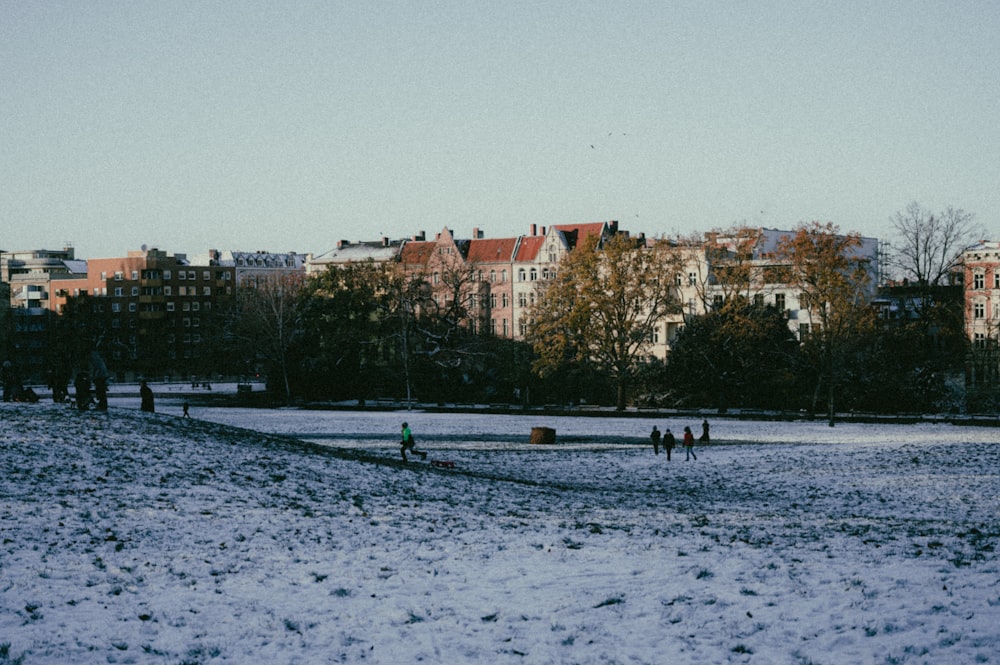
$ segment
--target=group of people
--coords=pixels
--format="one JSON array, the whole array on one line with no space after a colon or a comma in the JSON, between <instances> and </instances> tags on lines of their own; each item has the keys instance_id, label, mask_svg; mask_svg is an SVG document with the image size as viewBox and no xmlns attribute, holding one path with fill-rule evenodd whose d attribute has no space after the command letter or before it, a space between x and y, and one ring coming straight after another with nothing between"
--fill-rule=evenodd
<instances>
[{"instance_id":1,"label":"group of people","mask_svg":"<svg viewBox=\"0 0 1000 665\"><path fill-rule=\"evenodd\" d=\"M654 454L659 455L661 442L669 462L672 452L676 445L676 437L668 427L662 434L654 424L650 437L654 450ZM686 455L686 461L698 459L694 451L695 439L690 427L685 425L682 440ZM710 426L706 418L702 424L702 433L698 441L705 444L710 443Z\"/></svg>"}]
</instances>

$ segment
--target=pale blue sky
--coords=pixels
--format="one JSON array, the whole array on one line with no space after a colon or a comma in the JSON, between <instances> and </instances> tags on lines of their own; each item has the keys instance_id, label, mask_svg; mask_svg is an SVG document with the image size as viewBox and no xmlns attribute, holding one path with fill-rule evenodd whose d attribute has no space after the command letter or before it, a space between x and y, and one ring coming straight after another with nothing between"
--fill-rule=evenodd
<instances>
[{"instance_id":1,"label":"pale blue sky","mask_svg":"<svg viewBox=\"0 0 1000 665\"><path fill-rule=\"evenodd\" d=\"M143 244L190 254L219 249L324 252L338 241L438 233L445 225L467 238L477 226L489 237L513 236L542 225L618 219L624 228L653 235L702 231L741 222L788 229L805 220L833 221L844 230L887 238L889 217L915 199L927 208L962 207L1000 237L1000 2L927 2L623 2L232 2L182 1L110 2L0 1L0 249L55 248L70 240L82 258L120 255Z\"/></svg>"}]
</instances>

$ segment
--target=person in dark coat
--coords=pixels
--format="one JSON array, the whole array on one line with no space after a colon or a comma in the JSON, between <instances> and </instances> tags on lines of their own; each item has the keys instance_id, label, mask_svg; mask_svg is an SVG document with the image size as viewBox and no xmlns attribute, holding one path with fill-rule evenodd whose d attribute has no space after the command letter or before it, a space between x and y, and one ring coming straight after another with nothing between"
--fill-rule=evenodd
<instances>
[{"instance_id":1,"label":"person in dark coat","mask_svg":"<svg viewBox=\"0 0 1000 665\"><path fill-rule=\"evenodd\" d=\"M666 453L667 460L671 461L671 453L676 444L676 439L669 428L664 431L663 439L664 449Z\"/></svg>"},{"instance_id":2,"label":"person in dark coat","mask_svg":"<svg viewBox=\"0 0 1000 665\"><path fill-rule=\"evenodd\" d=\"M91 391L91 383L89 375L83 371L77 373L74 383L76 404L79 411L87 411L92 400Z\"/></svg>"},{"instance_id":3,"label":"person in dark coat","mask_svg":"<svg viewBox=\"0 0 1000 665\"><path fill-rule=\"evenodd\" d=\"M141 405L140 407L141 411L153 413L155 411L154 404L154 396L152 391L146 381L142 381L140 388Z\"/></svg>"},{"instance_id":4,"label":"person in dark coat","mask_svg":"<svg viewBox=\"0 0 1000 665\"><path fill-rule=\"evenodd\" d=\"M108 405L107 394L109 373L106 364L98 351L93 350L90 357L91 376L93 380L97 403L96 409L100 411L108 411Z\"/></svg>"},{"instance_id":5,"label":"person in dark coat","mask_svg":"<svg viewBox=\"0 0 1000 665\"><path fill-rule=\"evenodd\" d=\"M661 438L661 434L656 425L654 425L651 433L650 434L650 439L652 443L654 450L654 454L658 455Z\"/></svg>"},{"instance_id":6,"label":"person in dark coat","mask_svg":"<svg viewBox=\"0 0 1000 665\"><path fill-rule=\"evenodd\" d=\"M16 380L15 371L10 360L5 360L0 371L0 380L2 380L3 398L3 402L9 402L15 399L15 386Z\"/></svg>"},{"instance_id":7,"label":"person in dark coat","mask_svg":"<svg viewBox=\"0 0 1000 665\"><path fill-rule=\"evenodd\" d=\"M702 433L699 442L706 444L710 443L710 438L709 434L710 426L706 418L702 424Z\"/></svg>"}]
</instances>

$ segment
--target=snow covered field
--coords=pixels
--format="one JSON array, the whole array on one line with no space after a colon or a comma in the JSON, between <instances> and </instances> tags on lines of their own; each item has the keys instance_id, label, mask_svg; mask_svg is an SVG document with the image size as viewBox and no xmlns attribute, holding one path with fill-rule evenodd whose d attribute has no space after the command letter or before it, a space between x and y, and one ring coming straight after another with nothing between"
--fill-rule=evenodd
<instances>
[{"instance_id":1,"label":"snow covered field","mask_svg":"<svg viewBox=\"0 0 1000 665\"><path fill-rule=\"evenodd\" d=\"M652 424L677 431L694 423L631 418L569 418L193 408L194 420L182 420L177 400L162 399L156 415L138 413L136 399L122 397L107 415L77 413L66 406L0 404L0 524L0 663L673 663L852 664L1000 662L1000 430L974 427L713 421L713 445L697 448L698 461L654 456L645 438ZM398 461L398 428L405 418L432 459L454 461L455 470ZM556 427L560 444L546 448L526 444L531 426Z\"/></svg>"}]
</instances>

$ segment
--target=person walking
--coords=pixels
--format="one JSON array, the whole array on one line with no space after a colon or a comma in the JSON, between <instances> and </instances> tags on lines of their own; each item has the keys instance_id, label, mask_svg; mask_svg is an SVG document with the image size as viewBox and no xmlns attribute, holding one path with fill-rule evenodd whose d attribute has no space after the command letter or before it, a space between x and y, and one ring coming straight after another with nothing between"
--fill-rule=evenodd
<instances>
[{"instance_id":1,"label":"person walking","mask_svg":"<svg viewBox=\"0 0 1000 665\"><path fill-rule=\"evenodd\" d=\"M140 407L141 411L151 413L155 411L154 402L154 396L152 391L146 381L142 381L140 388L141 405Z\"/></svg>"},{"instance_id":2,"label":"person walking","mask_svg":"<svg viewBox=\"0 0 1000 665\"><path fill-rule=\"evenodd\" d=\"M403 422L401 426L401 455L404 462L409 461L406 454L407 450L416 455L420 455L421 459L425 460L427 456L426 452L417 450L415 447L415 440L411 430L407 422Z\"/></svg>"},{"instance_id":3,"label":"person walking","mask_svg":"<svg viewBox=\"0 0 1000 665\"><path fill-rule=\"evenodd\" d=\"M76 405L79 411L87 411L92 401L90 376L85 372L78 372L74 383Z\"/></svg>"},{"instance_id":4,"label":"person walking","mask_svg":"<svg viewBox=\"0 0 1000 665\"><path fill-rule=\"evenodd\" d=\"M698 459L693 450L695 442L694 437L689 426L685 426L684 431L683 442L686 452L686 461L689 461L692 457L696 460Z\"/></svg>"},{"instance_id":5,"label":"person walking","mask_svg":"<svg viewBox=\"0 0 1000 665\"><path fill-rule=\"evenodd\" d=\"M654 450L654 454L659 455L659 450L661 438L661 434L656 425L654 425L651 434L650 432L650 437Z\"/></svg>"},{"instance_id":6,"label":"person walking","mask_svg":"<svg viewBox=\"0 0 1000 665\"><path fill-rule=\"evenodd\" d=\"M184 401L182 407L183 411L182 416L184 418L190 418L190 412L189 414L190 405L188 401Z\"/></svg>"},{"instance_id":7,"label":"person walking","mask_svg":"<svg viewBox=\"0 0 1000 665\"><path fill-rule=\"evenodd\" d=\"M93 381L97 404L96 409L100 411L108 411L108 385L109 373L106 365L98 350L93 350L90 356L90 373Z\"/></svg>"},{"instance_id":8,"label":"person walking","mask_svg":"<svg viewBox=\"0 0 1000 665\"><path fill-rule=\"evenodd\" d=\"M710 438L709 434L710 426L706 418L702 424L702 433L699 441L704 444L710 444Z\"/></svg>"},{"instance_id":9,"label":"person walking","mask_svg":"<svg viewBox=\"0 0 1000 665\"><path fill-rule=\"evenodd\" d=\"M663 439L664 449L666 454L667 460L671 461L671 454L676 444L676 440L670 429L668 428L664 431Z\"/></svg>"}]
</instances>

